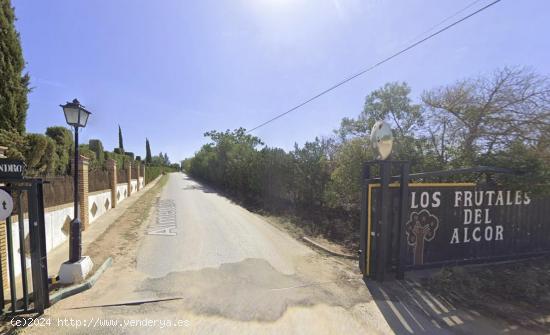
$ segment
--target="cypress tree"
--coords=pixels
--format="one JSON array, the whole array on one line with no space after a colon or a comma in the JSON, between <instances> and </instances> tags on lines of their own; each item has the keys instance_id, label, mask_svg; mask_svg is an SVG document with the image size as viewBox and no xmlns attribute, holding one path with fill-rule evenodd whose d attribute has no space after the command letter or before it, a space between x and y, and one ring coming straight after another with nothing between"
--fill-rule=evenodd
<instances>
[{"instance_id":1,"label":"cypress tree","mask_svg":"<svg viewBox=\"0 0 550 335\"><path fill-rule=\"evenodd\" d=\"M119 130L118 128L119 145L119 149L121 153L124 153L123 140L122 133L120 125L118 126Z\"/></svg>"},{"instance_id":2,"label":"cypress tree","mask_svg":"<svg viewBox=\"0 0 550 335\"><path fill-rule=\"evenodd\" d=\"M27 95L29 91L29 82L30 78L28 74L23 74L25 63L20 42L20 37L14 26L15 16L14 11L10 0L0 0L0 108L0 129L5 130L14 131L22 135L25 131L26 114L28 106Z\"/></svg>"},{"instance_id":3,"label":"cypress tree","mask_svg":"<svg viewBox=\"0 0 550 335\"><path fill-rule=\"evenodd\" d=\"M147 164L150 164L152 160L152 158L150 146L149 140L146 137L146 160L145 160Z\"/></svg>"}]
</instances>

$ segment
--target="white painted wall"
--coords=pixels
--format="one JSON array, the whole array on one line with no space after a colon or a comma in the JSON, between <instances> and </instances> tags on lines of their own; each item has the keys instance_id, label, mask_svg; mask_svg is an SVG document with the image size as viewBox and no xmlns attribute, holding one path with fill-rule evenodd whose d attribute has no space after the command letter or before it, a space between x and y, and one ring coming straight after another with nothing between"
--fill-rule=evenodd
<instances>
[{"instance_id":1,"label":"white painted wall","mask_svg":"<svg viewBox=\"0 0 550 335\"><path fill-rule=\"evenodd\" d=\"M145 187L144 178L145 177L139 177L139 180L140 190L144 188Z\"/></svg>"},{"instance_id":2,"label":"white painted wall","mask_svg":"<svg viewBox=\"0 0 550 335\"><path fill-rule=\"evenodd\" d=\"M60 245L68 239L68 235L63 232L62 228L67 219L69 223L74 214L74 208L72 205L64 206L63 205L45 209L45 228L46 248L47 252ZM14 268L16 276L21 273L20 258L20 254L19 250L20 246L19 233L19 224L15 215L12 219L12 233L14 264ZM28 239L29 227L28 218L24 218L24 239ZM30 267L30 258L26 256L27 262L27 267Z\"/></svg>"},{"instance_id":3,"label":"white painted wall","mask_svg":"<svg viewBox=\"0 0 550 335\"><path fill-rule=\"evenodd\" d=\"M133 195L136 191L137 193L137 186L138 180L136 179L132 179L131 182L131 192Z\"/></svg>"},{"instance_id":4,"label":"white painted wall","mask_svg":"<svg viewBox=\"0 0 550 335\"><path fill-rule=\"evenodd\" d=\"M90 225L98 218L112 208L111 195L111 190L103 190L105 191L91 193L88 198L89 220ZM96 208L95 215L93 209L95 203ZM108 207L105 206L107 200L108 202Z\"/></svg>"},{"instance_id":5,"label":"white painted wall","mask_svg":"<svg viewBox=\"0 0 550 335\"><path fill-rule=\"evenodd\" d=\"M118 200L117 203L119 203L121 202L128 197L127 188L128 190L128 184L126 183L120 183L118 184L117 185L117 194L121 195L119 196L117 195Z\"/></svg>"},{"instance_id":6,"label":"white painted wall","mask_svg":"<svg viewBox=\"0 0 550 335\"><path fill-rule=\"evenodd\" d=\"M65 223L73 219L74 211L74 207L71 203L53 207L45 208L45 221L46 249L48 252L65 242L68 238L68 225L67 228L67 235L63 232L62 228ZM98 192L94 192L89 195L89 219L91 223L112 208L111 189ZM18 276L21 272L19 246L20 248L19 237L19 225L16 217L12 217L12 233L14 264L15 275ZM128 183L121 183L117 185L117 190L120 194L119 202L127 198ZM28 219L24 218L24 238L28 238ZM137 192L137 178L131 181L133 192ZM97 206L96 215L92 215L92 208L95 202ZM139 181L142 186L140 190L144 187L144 178L140 176ZM109 198L109 209L105 208L105 201ZM28 267L30 268L30 258L26 257Z\"/></svg>"}]
</instances>

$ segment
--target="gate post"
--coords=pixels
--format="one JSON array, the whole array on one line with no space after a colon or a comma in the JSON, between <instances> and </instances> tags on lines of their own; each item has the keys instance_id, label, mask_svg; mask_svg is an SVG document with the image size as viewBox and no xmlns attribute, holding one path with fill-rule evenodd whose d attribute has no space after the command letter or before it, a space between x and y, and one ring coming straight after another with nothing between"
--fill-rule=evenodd
<instances>
[{"instance_id":1,"label":"gate post","mask_svg":"<svg viewBox=\"0 0 550 335\"><path fill-rule=\"evenodd\" d=\"M6 290L9 289L8 275L7 260L7 233L5 220L0 223L0 256L1 270L2 290ZM0 158L6 158L5 153L8 148L4 146L0 146ZM3 293L2 295L2 300L3 298ZM3 300L2 301L3 306Z\"/></svg>"},{"instance_id":2,"label":"gate post","mask_svg":"<svg viewBox=\"0 0 550 335\"><path fill-rule=\"evenodd\" d=\"M368 250L367 250L370 246L367 239L369 239L367 226L368 224L367 220L368 192L368 186L366 180L370 178L370 165L364 162L363 167L361 181L361 189L362 191L361 196L360 231L360 245L359 266L361 271L365 277L370 274L370 270L368 267L369 263L367 260Z\"/></svg>"},{"instance_id":3,"label":"gate post","mask_svg":"<svg viewBox=\"0 0 550 335\"><path fill-rule=\"evenodd\" d=\"M390 190L389 188L391 172L391 161L379 161L380 168L381 192L381 209L378 233L377 251L376 272L376 278L379 282L384 280L386 271L390 240L391 238L389 217L390 203Z\"/></svg>"},{"instance_id":4,"label":"gate post","mask_svg":"<svg viewBox=\"0 0 550 335\"><path fill-rule=\"evenodd\" d=\"M400 201L398 229L399 239L398 245L399 255L396 278L399 279L404 279L404 275L407 255L407 247L405 227L409 214L409 180L410 162L403 162L401 167L400 190Z\"/></svg>"}]
</instances>

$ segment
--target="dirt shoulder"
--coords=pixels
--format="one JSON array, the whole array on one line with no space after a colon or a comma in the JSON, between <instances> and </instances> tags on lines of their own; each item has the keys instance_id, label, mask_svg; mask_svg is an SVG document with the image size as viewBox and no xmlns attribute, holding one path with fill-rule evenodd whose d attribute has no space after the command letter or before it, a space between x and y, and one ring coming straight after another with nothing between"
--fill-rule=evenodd
<instances>
[{"instance_id":1,"label":"dirt shoulder","mask_svg":"<svg viewBox=\"0 0 550 335\"><path fill-rule=\"evenodd\" d=\"M534 259L511 263L477 266L444 268L422 281L423 286L430 291L466 308L475 310L481 313L504 319L512 323L534 330L546 332L550 331L550 257Z\"/></svg>"},{"instance_id":2,"label":"dirt shoulder","mask_svg":"<svg viewBox=\"0 0 550 335\"><path fill-rule=\"evenodd\" d=\"M111 224L109 228L105 231L92 243L86 248L85 253L91 257L94 261L94 272L108 257L112 257L116 262L119 258L131 256L129 262L131 266L135 266L135 252L132 252L141 236L140 229L149 216L152 209L160 192L168 180L168 176L164 175L156 185L145 193L120 216Z\"/></svg>"}]
</instances>

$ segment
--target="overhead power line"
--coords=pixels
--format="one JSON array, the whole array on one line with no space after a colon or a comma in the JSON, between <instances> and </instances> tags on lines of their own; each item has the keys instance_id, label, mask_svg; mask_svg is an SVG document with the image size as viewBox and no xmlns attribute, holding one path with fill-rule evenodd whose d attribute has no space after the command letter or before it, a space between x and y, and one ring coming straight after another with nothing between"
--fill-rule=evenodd
<instances>
[{"instance_id":1,"label":"overhead power line","mask_svg":"<svg viewBox=\"0 0 550 335\"><path fill-rule=\"evenodd\" d=\"M395 53L385 58L371 66L333 85L312 97L306 100L286 111L262 123L247 131L248 134L294 111L326 94L335 89L362 75L387 62L413 48L434 37L455 26L464 21L485 10L501 1L502 0L496 0L471 13L431 34L426 37L415 42ZM440 25L443 22L448 21L449 17L438 24L436 26ZM460 12L462 12L465 8L451 16L455 16ZM473 3L465 7L467 8L473 5Z\"/></svg>"}]
</instances>

